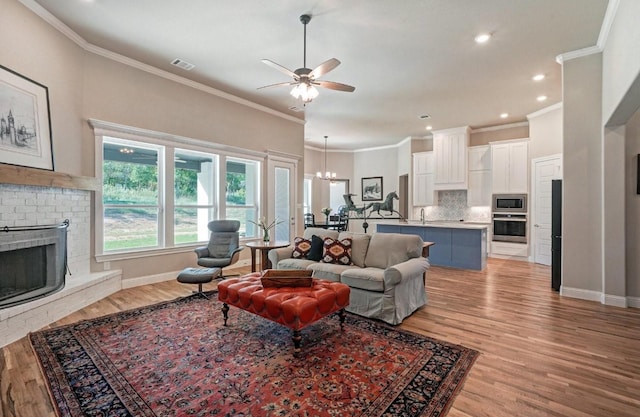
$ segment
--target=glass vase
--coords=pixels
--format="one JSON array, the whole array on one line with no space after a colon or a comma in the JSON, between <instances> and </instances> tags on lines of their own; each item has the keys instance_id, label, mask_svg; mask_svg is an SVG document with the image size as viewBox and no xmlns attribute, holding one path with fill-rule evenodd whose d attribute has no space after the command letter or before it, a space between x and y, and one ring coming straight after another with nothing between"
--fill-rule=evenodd
<instances>
[{"instance_id":1,"label":"glass vase","mask_svg":"<svg viewBox=\"0 0 640 417\"><path fill-rule=\"evenodd\" d=\"M263 242L269 242L270 240L269 230L265 229L263 229Z\"/></svg>"}]
</instances>

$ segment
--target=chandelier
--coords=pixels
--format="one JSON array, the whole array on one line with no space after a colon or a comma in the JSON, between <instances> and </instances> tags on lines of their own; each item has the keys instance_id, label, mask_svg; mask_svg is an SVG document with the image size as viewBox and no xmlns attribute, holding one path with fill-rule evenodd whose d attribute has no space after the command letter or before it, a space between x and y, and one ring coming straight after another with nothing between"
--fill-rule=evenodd
<instances>
[{"instance_id":1,"label":"chandelier","mask_svg":"<svg viewBox=\"0 0 640 417\"><path fill-rule=\"evenodd\" d=\"M316 173L316 177L320 179L326 180L330 180L335 179L337 175L335 172L331 172L327 170L326 171L327 163L327 140L328 136L324 136L325 141L324 144L324 166L325 172L323 177L323 173L319 171Z\"/></svg>"}]
</instances>

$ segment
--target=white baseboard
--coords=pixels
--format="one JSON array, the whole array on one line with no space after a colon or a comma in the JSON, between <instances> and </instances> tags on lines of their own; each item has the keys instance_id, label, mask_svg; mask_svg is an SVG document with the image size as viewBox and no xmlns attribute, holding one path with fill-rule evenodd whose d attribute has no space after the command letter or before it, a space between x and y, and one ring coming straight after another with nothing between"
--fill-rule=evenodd
<instances>
[{"instance_id":1,"label":"white baseboard","mask_svg":"<svg viewBox=\"0 0 640 417\"><path fill-rule=\"evenodd\" d=\"M122 288L125 289L130 288L156 283L172 280L176 279L176 278L180 271L170 271L165 273L143 276L134 278L124 279L122 281Z\"/></svg>"},{"instance_id":2,"label":"white baseboard","mask_svg":"<svg viewBox=\"0 0 640 417\"><path fill-rule=\"evenodd\" d=\"M622 296L618 296L603 294L601 299L601 303L607 305L625 308L628 306L627 301L627 297Z\"/></svg>"},{"instance_id":3,"label":"white baseboard","mask_svg":"<svg viewBox=\"0 0 640 417\"><path fill-rule=\"evenodd\" d=\"M127 279L122 279L122 288L124 289L129 288L172 280L176 279L181 270L179 271L171 271L159 274L150 275ZM240 260L234 264L228 269L232 269L236 267L244 267L252 265L250 259L245 260ZM226 271L227 269L223 270Z\"/></svg>"},{"instance_id":4,"label":"white baseboard","mask_svg":"<svg viewBox=\"0 0 640 417\"><path fill-rule=\"evenodd\" d=\"M639 308L640 308L640 297L627 297L627 303L628 307Z\"/></svg>"},{"instance_id":5,"label":"white baseboard","mask_svg":"<svg viewBox=\"0 0 640 417\"><path fill-rule=\"evenodd\" d=\"M631 297L619 296L604 294L602 292L561 286L560 295L563 296L591 301L601 302L599 303L606 305L624 308L631 307L640 308L640 297Z\"/></svg>"},{"instance_id":6,"label":"white baseboard","mask_svg":"<svg viewBox=\"0 0 640 417\"><path fill-rule=\"evenodd\" d=\"M602 293L598 291L586 290L584 289L561 286L560 291L560 295L572 298L582 299L585 300L601 302L602 300Z\"/></svg>"}]
</instances>

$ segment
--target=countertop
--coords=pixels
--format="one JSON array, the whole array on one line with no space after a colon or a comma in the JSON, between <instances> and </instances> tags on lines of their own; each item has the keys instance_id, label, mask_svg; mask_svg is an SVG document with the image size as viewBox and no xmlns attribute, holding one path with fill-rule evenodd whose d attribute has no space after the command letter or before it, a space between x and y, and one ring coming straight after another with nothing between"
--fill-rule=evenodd
<instances>
[{"instance_id":1,"label":"countertop","mask_svg":"<svg viewBox=\"0 0 640 417\"><path fill-rule=\"evenodd\" d=\"M407 223L401 222L379 222L376 224L382 224L405 227L429 227L446 228L469 229L473 229L480 230L489 228L490 223L484 223L452 221L425 221L425 222L409 220Z\"/></svg>"}]
</instances>

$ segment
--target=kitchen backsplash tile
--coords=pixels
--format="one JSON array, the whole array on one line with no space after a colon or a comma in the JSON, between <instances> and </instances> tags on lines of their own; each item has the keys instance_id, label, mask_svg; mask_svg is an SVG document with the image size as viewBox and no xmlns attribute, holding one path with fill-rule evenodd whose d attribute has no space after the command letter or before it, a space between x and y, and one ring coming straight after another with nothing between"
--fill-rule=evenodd
<instances>
[{"instance_id":1,"label":"kitchen backsplash tile","mask_svg":"<svg viewBox=\"0 0 640 417\"><path fill-rule=\"evenodd\" d=\"M438 200L437 205L424 207L426 220L430 221L445 220L459 220L463 219L469 222L474 222L491 223L491 209L489 206L483 207L467 207L467 190L443 190L438 192ZM414 219L420 219L420 206L414 210Z\"/></svg>"}]
</instances>

